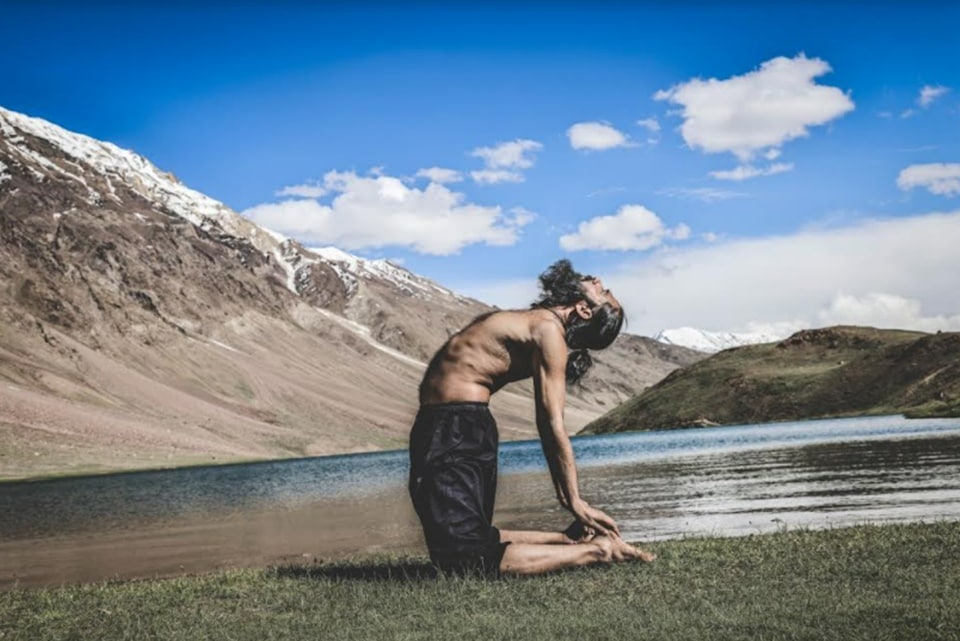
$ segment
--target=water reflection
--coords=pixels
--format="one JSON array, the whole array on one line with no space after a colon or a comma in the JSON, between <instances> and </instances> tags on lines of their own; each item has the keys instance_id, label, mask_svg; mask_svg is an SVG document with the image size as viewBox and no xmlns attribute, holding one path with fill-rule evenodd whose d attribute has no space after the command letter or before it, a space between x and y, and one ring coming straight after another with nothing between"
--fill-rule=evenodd
<instances>
[{"instance_id":1,"label":"water reflection","mask_svg":"<svg viewBox=\"0 0 960 641\"><path fill-rule=\"evenodd\" d=\"M831 443L798 448L706 455L667 464L627 466L607 469L591 478L591 487L614 486L617 500L612 510L623 515L623 529L636 538L656 539L690 535L735 535L770 531L783 527L819 527L866 522L948 518L960 518L960 438L952 436L905 440L877 440L849 443Z\"/></svg>"},{"instance_id":2,"label":"water reflection","mask_svg":"<svg viewBox=\"0 0 960 641\"><path fill-rule=\"evenodd\" d=\"M385 453L0 485L0 587L93 580L112 577L148 576L267 563L314 556L327 558L366 550L423 550L419 530L405 493L406 453ZM909 421L896 417L592 437L575 440L584 496L617 518L628 540L649 540L695 535L737 535L765 532L784 527L825 527L856 523L960 518L960 421ZM505 528L560 528L571 519L557 504L537 442L505 444L502 451L496 522Z\"/></svg>"}]
</instances>

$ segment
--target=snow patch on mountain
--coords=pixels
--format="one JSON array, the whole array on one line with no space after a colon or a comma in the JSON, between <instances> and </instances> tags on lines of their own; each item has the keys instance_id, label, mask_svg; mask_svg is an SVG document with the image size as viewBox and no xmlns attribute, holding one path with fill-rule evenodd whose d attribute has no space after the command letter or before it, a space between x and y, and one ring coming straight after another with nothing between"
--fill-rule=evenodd
<instances>
[{"instance_id":1,"label":"snow patch on mountain","mask_svg":"<svg viewBox=\"0 0 960 641\"><path fill-rule=\"evenodd\" d=\"M412 295L427 296L435 292L454 298L461 298L451 291L440 286L384 259L365 259L331 246L323 247L309 248L310 252L317 254L333 267L351 292L355 290L357 279L376 279L386 281L401 290Z\"/></svg>"},{"instance_id":2,"label":"snow patch on mountain","mask_svg":"<svg viewBox=\"0 0 960 641\"><path fill-rule=\"evenodd\" d=\"M218 227L225 233L249 240L257 250L273 257L286 273L286 283L289 290L297 295L297 279L303 277L305 267L314 262L301 255L286 237L261 227L241 217L225 205L184 185L171 174L161 170L140 155L112 144L66 130L47 121L0 108L0 128L6 148L41 180L47 177L38 168L81 184L87 191L87 201L93 205L106 198L118 202L117 185L131 188L145 198L206 231ZM68 159L57 163L30 147L23 134L42 139L62 151ZM76 159L90 165L103 179L107 193L98 192L83 176L83 168L68 158ZM67 170L64 165L77 166L77 173Z\"/></svg>"},{"instance_id":3,"label":"snow patch on mountain","mask_svg":"<svg viewBox=\"0 0 960 641\"><path fill-rule=\"evenodd\" d=\"M713 353L738 346L776 342L784 338L789 334L777 334L769 332L714 332L688 327L662 330L653 339L665 344L685 347L707 353Z\"/></svg>"},{"instance_id":4,"label":"snow patch on mountain","mask_svg":"<svg viewBox=\"0 0 960 641\"><path fill-rule=\"evenodd\" d=\"M68 131L47 121L10 111L0 107L0 129L9 150L31 165L38 166L80 183L88 189L91 203L103 198L118 200L114 182L131 186L143 196L164 206L177 215L200 227L207 227L213 220L227 233L250 238L253 225L219 202L182 184L171 174L162 171L140 155L107 142L100 141L84 135ZM83 161L95 169L104 179L108 191L105 195L92 188L82 176L69 171L29 147L21 133L45 140L62 151L65 155ZM249 239L263 252L274 248L258 246L255 235ZM277 240L262 232L259 236L272 239L274 246Z\"/></svg>"}]
</instances>

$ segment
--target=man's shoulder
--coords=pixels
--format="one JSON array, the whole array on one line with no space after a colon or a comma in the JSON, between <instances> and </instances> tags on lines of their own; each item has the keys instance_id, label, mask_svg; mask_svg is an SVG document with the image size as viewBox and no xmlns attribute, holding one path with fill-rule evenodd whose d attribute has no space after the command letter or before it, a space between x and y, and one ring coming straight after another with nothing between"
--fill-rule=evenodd
<instances>
[{"instance_id":1,"label":"man's shoulder","mask_svg":"<svg viewBox=\"0 0 960 641\"><path fill-rule=\"evenodd\" d=\"M496 333L505 335L517 339L528 336L539 342L539 337L556 334L563 336L563 329L556 317L550 310L543 308L532 308L520 310L498 310L485 316L482 321L487 327Z\"/></svg>"},{"instance_id":2,"label":"man's shoulder","mask_svg":"<svg viewBox=\"0 0 960 641\"><path fill-rule=\"evenodd\" d=\"M526 319L529 324L531 333L537 343L544 341L559 338L563 339L564 333L563 325L555 313L548 309L544 308L535 308L527 311Z\"/></svg>"}]
</instances>

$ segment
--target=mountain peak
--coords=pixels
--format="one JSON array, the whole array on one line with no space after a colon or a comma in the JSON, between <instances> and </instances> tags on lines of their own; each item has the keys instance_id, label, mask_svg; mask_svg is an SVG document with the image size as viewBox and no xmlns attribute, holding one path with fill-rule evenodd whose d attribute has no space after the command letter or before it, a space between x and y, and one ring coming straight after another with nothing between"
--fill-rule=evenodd
<instances>
[{"instance_id":1,"label":"mountain peak","mask_svg":"<svg viewBox=\"0 0 960 641\"><path fill-rule=\"evenodd\" d=\"M658 341L665 344L685 347L707 353L713 353L740 346L773 342L780 340L786 336L772 332L714 332L688 327L661 330L654 338Z\"/></svg>"}]
</instances>

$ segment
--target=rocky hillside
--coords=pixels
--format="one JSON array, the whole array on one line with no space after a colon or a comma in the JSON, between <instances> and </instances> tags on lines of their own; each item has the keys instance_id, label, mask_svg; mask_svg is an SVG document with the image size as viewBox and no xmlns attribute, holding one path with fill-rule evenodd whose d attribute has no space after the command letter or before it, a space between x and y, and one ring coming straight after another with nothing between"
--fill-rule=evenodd
<instances>
[{"instance_id":1,"label":"rocky hillside","mask_svg":"<svg viewBox=\"0 0 960 641\"><path fill-rule=\"evenodd\" d=\"M416 406L416 388L427 358L455 330L489 307L385 261L361 259L333 248L308 249L245 220L225 206L191 189L134 153L0 107L0 478L245 459L313 455L403 446ZM689 350L652 347L648 339L624 336L572 395L567 419L574 430L673 370L702 356ZM534 436L528 387L517 386L499 395L495 404L506 439Z\"/></svg>"},{"instance_id":2,"label":"rocky hillside","mask_svg":"<svg viewBox=\"0 0 960 641\"><path fill-rule=\"evenodd\" d=\"M780 342L729 349L672 374L659 383L589 425L585 431L594 433L721 424L734 424L855 415L901 413L918 416L960 416L960 333L934 334L844 326L801 331Z\"/></svg>"}]
</instances>

